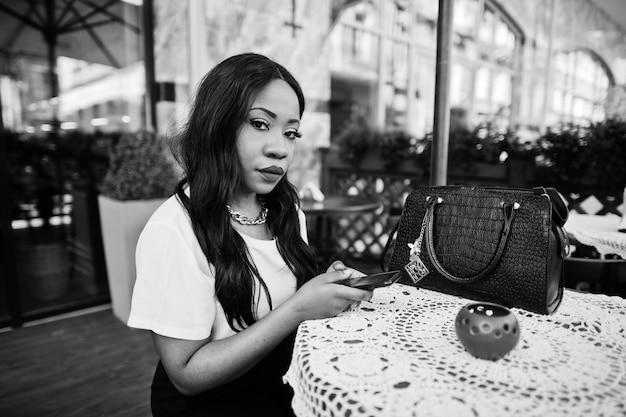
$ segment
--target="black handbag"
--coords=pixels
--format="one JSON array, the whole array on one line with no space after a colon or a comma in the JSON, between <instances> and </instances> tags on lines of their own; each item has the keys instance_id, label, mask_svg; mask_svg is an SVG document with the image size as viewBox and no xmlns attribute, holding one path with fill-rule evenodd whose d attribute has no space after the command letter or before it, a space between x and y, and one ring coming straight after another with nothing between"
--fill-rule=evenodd
<instances>
[{"instance_id":1,"label":"black handbag","mask_svg":"<svg viewBox=\"0 0 626 417\"><path fill-rule=\"evenodd\" d=\"M557 310L563 295L563 258L568 254L569 246L566 234L562 228L568 216L567 207L555 189L538 187L531 190L515 189L451 186L419 187L410 193L405 201L400 219L385 248L387 253L395 232L397 233L389 264L389 270L404 270L400 282L481 301L487 301L543 314L550 314Z\"/></svg>"}]
</instances>

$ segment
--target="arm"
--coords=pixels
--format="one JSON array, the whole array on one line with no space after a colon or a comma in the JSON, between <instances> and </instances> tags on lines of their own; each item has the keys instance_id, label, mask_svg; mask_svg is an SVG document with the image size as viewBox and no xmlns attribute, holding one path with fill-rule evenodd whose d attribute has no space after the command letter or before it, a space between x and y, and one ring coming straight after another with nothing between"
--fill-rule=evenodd
<instances>
[{"instance_id":1,"label":"arm","mask_svg":"<svg viewBox=\"0 0 626 417\"><path fill-rule=\"evenodd\" d=\"M342 271L329 268L329 272L313 278L299 289L291 298L249 327L234 335L218 341L198 340L186 340L170 338L153 333L153 340L157 351L170 378L178 390L185 395L193 395L222 385L240 376L255 365L287 336L294 331L302 321L335 316L354 302L372 298L372 292L335 284L337 280L345 279L353 274L353 270Z\"/></svg>"}]
</instances>

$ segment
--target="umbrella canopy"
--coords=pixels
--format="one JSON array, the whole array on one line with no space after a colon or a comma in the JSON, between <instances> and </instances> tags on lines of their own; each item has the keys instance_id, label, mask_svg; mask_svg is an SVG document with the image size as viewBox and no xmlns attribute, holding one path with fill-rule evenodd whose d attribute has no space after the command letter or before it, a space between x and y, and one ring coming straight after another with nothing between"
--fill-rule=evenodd
<instances>
[{"instance_id":1,"label":"umbrella canopy","mask_svg":"<svg viewBox=\"0 0 626 417\"><path fill-rule=\"evenodd\" d=\"M10 51L14 55L32 55L47 58L49 65L51 97L58 97L58 85L56 79L56 57L63 56L121 68L139 60L140 56L139 52L141 25L141 14L138 6L119 0L1 0L0 5L0 48Z\"/></svg>"}]
</instances>

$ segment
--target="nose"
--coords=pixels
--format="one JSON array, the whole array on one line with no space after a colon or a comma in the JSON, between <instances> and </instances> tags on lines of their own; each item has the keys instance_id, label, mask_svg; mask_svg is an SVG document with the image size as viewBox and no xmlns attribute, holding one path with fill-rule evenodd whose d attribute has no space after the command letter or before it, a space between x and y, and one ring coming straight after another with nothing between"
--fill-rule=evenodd
<instances>
[{"instance_id":1,"label":"nose","mask_svg":"<svg viewBox=\"0 0 626 417\"><path fill-rule=\"evenodd\" d=\"M267 143L265 144L264 151L265 155L271 157L271 158L282 159L286 158L289 154L289 150L286 143L287 139L283 136L282 132L279 132L275 134L270 134Z\"/></svg>"}]
</instances>

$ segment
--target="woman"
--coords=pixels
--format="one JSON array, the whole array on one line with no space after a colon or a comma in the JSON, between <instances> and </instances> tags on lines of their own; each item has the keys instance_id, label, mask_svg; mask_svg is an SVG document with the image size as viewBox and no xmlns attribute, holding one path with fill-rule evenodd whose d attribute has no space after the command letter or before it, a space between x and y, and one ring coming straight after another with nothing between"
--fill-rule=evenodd
<instances>
[{"instance_id":1,"label":"woman","mask_svg":"<svg viewBox=\"0 0 626 417\"><path fill-rule=\"evenodd\" d=\"M172 145L174 155L184 170L185 176L176 193L155 212L143 230L136 251L137 276L128 326L151 330L155 347L160 359L152 385L152 409L155 416L236 415L292 415L290 404L292 392L281 380L289 363L294 332L301 321L334 316L353 303L370 298L373 293L339 284L335 281L362 274L336 262L323 274L317 275L313 254L306 242L306 227L296 191L286 176L300 138L300 122L304 109L304 96L298 83L284 67L261 55L248 53L227 58L207 74L200 85L187 123Z\"/></svg>"}]
</instances>

